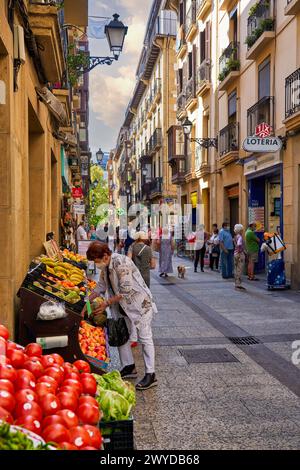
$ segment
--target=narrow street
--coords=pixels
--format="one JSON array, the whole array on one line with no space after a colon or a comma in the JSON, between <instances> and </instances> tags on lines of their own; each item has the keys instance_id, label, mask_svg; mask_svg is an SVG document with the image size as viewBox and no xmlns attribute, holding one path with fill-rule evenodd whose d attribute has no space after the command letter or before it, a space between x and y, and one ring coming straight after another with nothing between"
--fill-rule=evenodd
<instances>
[{"instance_id":1,"label":"narrow street","mask_svg":"<svg viewBox=\"0 0 300 470\"><path fill-rule=\"evenodd\" d=\"M178 279L176 275L165 279L159 278L156 272L152 275L151 289L155 296L159 312L155 319L153 328L156 346L157 374L159 381L159 387L138 394L138 405L135 411L135 436L137 449L298 449L300 440L300 367L292 364L292 342L300 338L300 321L299 317L300 293L290 291L267 291L262 280L258 283L245 283L248 292L235 292L232 281L223 281L219 273L194 273L190 262L185 260L182 264L188 266L186 280ZM203 363L192 362L201 360L191 356L200 351L210 353L216 351L225 353L224 358L206 357ZM244 345L233 344L229 337L255 337L258 344ZM139 374L143 372L142 356L136 351ZM182 354L189 352L188 361ZM179 260L175 258L175 267Z\"/></svg>"}]
</instances>

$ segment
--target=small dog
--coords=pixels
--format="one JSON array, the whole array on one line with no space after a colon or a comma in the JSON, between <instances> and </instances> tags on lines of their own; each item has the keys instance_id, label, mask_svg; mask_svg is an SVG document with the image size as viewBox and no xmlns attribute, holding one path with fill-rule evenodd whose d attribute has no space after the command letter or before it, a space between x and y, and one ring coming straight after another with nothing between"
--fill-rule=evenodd
<instances>
[{"instance_id":1,"label":"small dog","mask_svg":"<svg viewBox=\"0 0 300 470\"><path fill-rule=\"evenodd\" d=\"M182 265L179 265L177 268L178 274L178 278L184 279L185 277L186 271L186 267Z\"/></svg>"}]
</instances>

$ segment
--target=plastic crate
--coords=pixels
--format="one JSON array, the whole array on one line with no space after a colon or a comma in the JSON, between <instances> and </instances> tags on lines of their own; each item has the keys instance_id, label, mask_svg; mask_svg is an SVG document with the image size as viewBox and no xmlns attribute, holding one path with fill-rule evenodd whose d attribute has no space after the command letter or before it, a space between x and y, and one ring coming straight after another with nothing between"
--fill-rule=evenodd
<instances>
[{"instance_id":1,"label":"plastic crate","mask_svg":"<svg viewBox=\"0 0 300 470\"><path fill-rule=\"evenodd\" d=\"M96 368L106 370L108 367L111 361L110 354L110 350L109 346L107 329L105 327L106 345L106 353L107 357L106 361L103 361L93 357L89 356L90 355L85 355L86 359Z\"/></svg>"},{"instance_id":2,"label":"plastic crate","mask_svg":"<svg viewBox=\"0 0 300 470\"><path fill-rule=\"evenodd\" d=\"M104 445L105 450L113 451L126 450L134 450L134 437L133 416L129 420L119 421L114 421L106 422L100 421L99 425L103 439Z\"/></svg>"},{"instance_id":3,"label":"plastic crate","mask_svg":"<svg viewBox=\"0 0 300 470\"><path fill-rule=\"evenodd\" d=\"M68 263L81 270L85 270L85 271L87 270L87 266L89 266L85 263L81 262L80 263L76 262L64 257L63 259L63 263L64 262Z\"/></svg>"}]
</instances>

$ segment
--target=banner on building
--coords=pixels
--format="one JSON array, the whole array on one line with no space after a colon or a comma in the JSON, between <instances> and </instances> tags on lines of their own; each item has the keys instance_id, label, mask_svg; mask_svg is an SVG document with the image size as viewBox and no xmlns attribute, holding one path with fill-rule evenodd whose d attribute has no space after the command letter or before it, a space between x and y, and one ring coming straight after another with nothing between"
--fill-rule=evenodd
<instances>
[{"instance_id":1,"label":"banner on building","mask_svg":"<svg viewBox=\"0 0 300 470\"><path fill-rule=\"evenodd\" d=\"M83 204L73 204L73 208L75 215L84 215L85 213L85 205Z\"/></svg>"}]
</instances>

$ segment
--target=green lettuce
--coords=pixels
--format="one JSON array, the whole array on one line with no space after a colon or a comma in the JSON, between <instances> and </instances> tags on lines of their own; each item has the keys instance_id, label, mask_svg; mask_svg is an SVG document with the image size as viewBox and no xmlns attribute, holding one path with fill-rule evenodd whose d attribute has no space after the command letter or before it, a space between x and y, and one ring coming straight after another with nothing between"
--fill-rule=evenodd
<instances>
[{"instance_id":1,"label":"green lettuce","mask_svg":"<svg viewBox=\"0 0 300 470\"><path fill-rule=\"evenodd\" d=\"M103 375L103 379L104 379L106 383L106 387L102 387L104 388L118 392L121 395L133 406L136 404L136 397L135 390L134 386L130 383L123 380L120 375L119 371L114 371L107 374Z\"/></svg>"},{"instance_id":2,"label":"green lettuce","mask_svg":"<svg viewBox=\"0 0 300 470\"><path fill-rule=\"evenodd\" d=\"M130 414L132 406L125 398L116 391L106 390L102 389L99 394L96 398L98 402L103 413L103 421L114 421L125 420L129 419Z\"/></svg>"}]
</instances>

